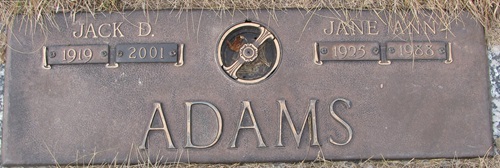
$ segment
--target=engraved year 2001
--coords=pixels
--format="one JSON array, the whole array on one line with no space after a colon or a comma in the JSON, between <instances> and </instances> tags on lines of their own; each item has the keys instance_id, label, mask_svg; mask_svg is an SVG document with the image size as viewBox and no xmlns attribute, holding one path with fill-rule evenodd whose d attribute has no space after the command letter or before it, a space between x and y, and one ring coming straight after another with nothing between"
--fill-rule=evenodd
<instances>
[{"instance_id":1,"label":"engraved year 2001","mask_svg":"<svg viewBox=\"0 0 500 168\"><path fill-rule=\"evenodd\" d=\"M129 47L129 49L130 53L128 57L132 59L140 58L144 59L147 57L154 59L158 57L160 58L158 59L164 59L164 49L165 48L161 47L159 49L154 46L148 47L150 48L142 47L137 48L135 47ZM169 54L175 54L173 52Z\"/></svg>"},{"instance_id":2,"label":"engraved year 2001","mask_svg":"<svg viewBox=\"0 0 500 168\"><path fill-rule=\"evenodd\" d=\"M177 62L178 52L178 45L174 43L152 43L150 44L120 44L116 46L116 62L173 62Z\"/></svg>"}]
</instances>

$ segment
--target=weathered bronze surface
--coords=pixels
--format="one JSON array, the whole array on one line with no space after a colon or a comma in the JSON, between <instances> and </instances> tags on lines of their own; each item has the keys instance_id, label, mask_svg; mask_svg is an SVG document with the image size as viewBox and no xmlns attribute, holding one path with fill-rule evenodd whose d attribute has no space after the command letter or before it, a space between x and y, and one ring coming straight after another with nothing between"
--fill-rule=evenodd
<instances>
[{"instance_id":1,"label":"weathered bronze surface","mask_svg":"<svg viewBox=\"0 0 500 168\"><path fill-rule=\"evenodd\" d=\"M411 19L411 15L398 15L382 11L364 11L338 12L331 10L302 11L289 9L284 11L251 10L247 11L215 11L199 10L181 11L177 10L96 14L84 13L73 15L56 14L54 21L47 21L44 32L20 17L9 31L9 42L5 88L5 106L2 149L3 166L24 165L111 163L176 162L222 163L314 160L317 156L335 160L477 157L491 153L492 139L487 61L483 28L465 13L458 22L442 25L437 14L422 11L419 19ZM168 56L170 63L144 63L132 61L121 62L117 52L125 44L132 44L152 59L153 45L166 44L177 51L177 59ZM93 61L98 58L107 65L62 63L61 52L74 49L76 63L83 63L90 54L84 47L91 47ZM332 48L335 44L338 54L345 53L347 61L322 61L321 50L322 45ZM354 47L359 54L367 52L364 58L353 58L348 49ZM415 44L425 47L432 43L432 51L417 52ZM236 31L229 31L237 25L255 25ZM244 63L233 71L229 67L241 59ZM108 46L108 58L98 56ZM263 36L266 53L258 47ZM50 58L50 51L57 51L55 58ZM379 54L370 49L379 45ZM130 55L126 46L122 57ZM399 51L398 45L411 45ZM396 48L394 53L388 53L388 47ZM229 55L221 56L221 50Z\"/></svg>"}]
</instances>

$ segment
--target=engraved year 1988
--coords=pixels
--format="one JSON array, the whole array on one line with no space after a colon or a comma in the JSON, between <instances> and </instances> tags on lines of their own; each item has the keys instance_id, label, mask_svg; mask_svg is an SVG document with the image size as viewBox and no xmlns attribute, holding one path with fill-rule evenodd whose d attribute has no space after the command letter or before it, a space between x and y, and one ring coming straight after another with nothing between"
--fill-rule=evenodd
<instances>
[{"instance_id":1,"label":"engraved year 1988","mask_svg":"<svg viewBox=\"0 0 500 168\"><path fill-rule=\"evenodd\" d=\"M399 45L399 55L400 57L417 56L422 57L433 56L435 52L434 53L432 44L429 44L424 46L417 44L418 45L406 44L402 44L404 45Z\"/></svg>"},{"instance_id":2,"label":"engraved year 1988","mask_svg":"<svg viewBox=\"0 0 500 168\"><path fill-rule=\"evenodd\" d=\"M390 59L446 59L446 44L443 42L387 42L387 58Z\"/></svg>"}]
</instances>

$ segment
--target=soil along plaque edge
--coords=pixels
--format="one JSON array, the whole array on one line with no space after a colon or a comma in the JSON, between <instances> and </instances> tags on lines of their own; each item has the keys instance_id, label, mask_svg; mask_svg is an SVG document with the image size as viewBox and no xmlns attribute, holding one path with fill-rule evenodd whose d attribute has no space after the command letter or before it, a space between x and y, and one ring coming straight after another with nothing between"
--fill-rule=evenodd
<instances>
[{"instance_id":1,"label":"soil along plaque edge","mask_svg":"<svg viewBox=\"0 0 500 168\"><path fill-rule=\"evenodd\" d=\"M18 20L9 33L2 158L4 165L93 164L120 162L188 162L211 163L285 161L313 160L319 155L332 160L377 158L394 159L410 158L475 157L488 155L492 146L487 59L483 28L466 14L450 24L441 24L437 15L422 11L418 18L381 12L361 11L343 12L325 9L312 12L289 10L270 13L265 10L243 11L234 13L194 10L189 12L167 11L132 12L91 15L87 13L77 14L74 19L59 13L53 22L44 23L48 29L33 28L29 22Z\"/></svg>"}]
</instances>

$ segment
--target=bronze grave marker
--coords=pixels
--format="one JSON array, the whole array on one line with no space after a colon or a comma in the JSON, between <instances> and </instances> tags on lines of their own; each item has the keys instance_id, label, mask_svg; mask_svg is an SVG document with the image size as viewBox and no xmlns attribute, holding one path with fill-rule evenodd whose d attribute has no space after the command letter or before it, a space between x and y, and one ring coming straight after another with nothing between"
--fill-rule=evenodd
<instances>
[{"instance_id":1,"label":"bronze grave marker","mask_svg":"<svg viewBox=\"0 0 500 168\"><path fill-rule=\"evenodd\" d=\"M288 161L314 160L318 156L333 160L356 159L395 159L457 157L476 157L491 153L492 141L487 59L483 28L466 13L458 20L444 26L436 13L422 10L417 19L382 11L351 11L345 13L325 9L313 11L290 10L271 12L264 10L229 12L195 10L182 12L176 10L103 14L78 13L73 19L69 14L57 14L53 21L45 22L44 29L18 17L16 24L9 30L9 45L7 61L2 159L5 166L24 165L110 163L175 162L218 163Z\"/></svg>"}]
</instances>

